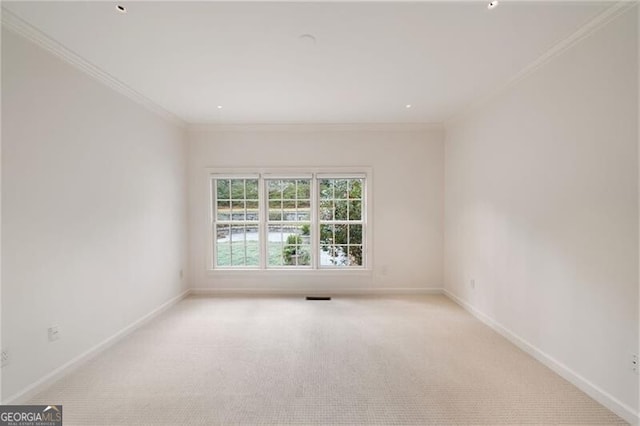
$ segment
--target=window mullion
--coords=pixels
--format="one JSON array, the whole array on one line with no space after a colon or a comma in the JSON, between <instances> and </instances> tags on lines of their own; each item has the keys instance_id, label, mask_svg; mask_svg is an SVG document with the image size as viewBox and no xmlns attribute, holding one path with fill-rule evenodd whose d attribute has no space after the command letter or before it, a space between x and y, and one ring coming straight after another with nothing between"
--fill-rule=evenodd
<instances>
[{"instance_id":1,"label":"window mullion","mask_svg":"<svg viewBox=\"0 0 640 426\"><path fill-rule=\"evenodd\" d=\"M267 195L264 177L261 174L258 181L259 205L259 238L260 242L259 246L260 250L260 269L262 270L266 269L267 261L266 262L267 254L267 239L268 235L266 227L267 227L266 221L267 217L266 213L267 211Z\"/></svg>"}]
</instances>

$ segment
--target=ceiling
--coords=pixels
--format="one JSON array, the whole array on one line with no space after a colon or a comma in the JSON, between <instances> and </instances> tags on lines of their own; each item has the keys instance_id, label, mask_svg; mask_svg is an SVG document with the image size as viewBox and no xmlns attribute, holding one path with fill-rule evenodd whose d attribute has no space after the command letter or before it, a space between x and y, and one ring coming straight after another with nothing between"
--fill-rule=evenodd
<instances>
[{"instance_id":1,"label":"ceiling","mask_svg":"<svg viewBox=\"0 0 640 426\"><path fill-rule=\"evenodd\" d=\"M186 2L120 2L128 9L126 14L116 11L117 2L2 2L3 7L123 84L189 123L441 123L478 98L491 92L611 5L606 2L531 2L503 0L497 8L489 11L486 2Z\"/></svg>"}]
</instances>

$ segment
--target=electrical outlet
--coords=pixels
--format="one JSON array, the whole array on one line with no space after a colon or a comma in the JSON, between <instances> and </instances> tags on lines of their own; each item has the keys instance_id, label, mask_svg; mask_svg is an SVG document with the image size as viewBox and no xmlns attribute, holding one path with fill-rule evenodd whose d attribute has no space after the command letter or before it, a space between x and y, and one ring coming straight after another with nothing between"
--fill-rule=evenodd
<instances>
[{"instance_id":1,"label":"electrical outlet","mask_svg":"<svg viewBox=\"0 0 640 426\"><path fill-rule=\"evenodd\" d=\"M179 274L180 279L183 279L184 273L183 274L183 269L180 269Z\"/></svg>"},{"instance_id":2,"label":"electrical outlet","mask_svg":"<svg viewBox=\"0 0 640 426\"><path fill-rule=\"evenodd\" d=\"M470 287L473 289L475 289L475 286L476 284L474 279L470 280Z\"/></svg>"},{"instance_id":3,"label":"electrical outlet","mask_svg":"<svg viewBox=\"0 0 640 426\"><path fill-rule=\"evenodd\" d=\"M1 352L1 367L4 367L9 364L9 354L7 350L6 349Z\"/></svg>"},{"instance_id":4,"label":"electrical outlet","mask_svg":"<svg viewBox=\"0 0 640 426\"><path fill-rule=\"evenodd\" d=\"M58 326L53 326L49 328L48 329L48 340L51 342L58 340L60 337Z\"/></svg>"},{"instance_id":5,"label":"electrical outlet","mask_svg":"<svg viewBox=\"0 0 640 426\"><path fill-rule=\"evenodd\" d=\"M637 374L639 374L640 373L640 369L639 360L638 354L632 354L631 360L632 370L634 372Z\"/></svg>"}]
</instances>

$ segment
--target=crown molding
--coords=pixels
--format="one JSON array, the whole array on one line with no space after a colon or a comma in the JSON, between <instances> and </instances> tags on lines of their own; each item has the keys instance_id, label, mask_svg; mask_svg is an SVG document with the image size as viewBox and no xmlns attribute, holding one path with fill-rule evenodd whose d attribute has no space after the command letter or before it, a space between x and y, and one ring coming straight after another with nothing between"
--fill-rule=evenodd
<instances>
[{"instance_id":1,"label":"crown molding","mask_svg":"<svg viewBox=\"0 0 640 426\"><path fill-rule=\"evenodd\" d=\"M6 8L2 7L1 14L1 22L3 27L27 39L53 54L114 90L146 108L162 118L174 124L185 127L187 123L179 117L133 89L113 76L91 63L76 53L70 50L35 27L28 23Z\"/></svg>"},{"instance_id":2,"label":"crown molding","mask_svg":"<svg viewBox=\"0 0 640 426\"><path fill-rule=\"evenodd\" d=\"M362 123L340 124L336 123L316 124L259 124L253 123L239 124L189 123L179 117L130 87L48 36L7 9L2 6L1 19L3 27L28 39L121 94L127 97L168 121L192 131L232 132L253 131L347 131L351 130L366 131L412 131L441 130L457 122L495 99L553 59L566 51L636 5L638 1L618 1L589 21L569 36L552 47L542 55L526 66L504 84L498 86L486 95L470 102L457 113L440 123Z\"/></svg>"},{"instance_id":3,"label":"crown molding","mask_svg":"<svg viewBox=\"0 0 640 426\"><path fill-rule=\"evenodd\" d=\"M628 11L639 3L635 0L629 1L618 1L580 27L579 29L561 41L557 43L535 60L527 65L505 83L496 87L486 95L480 97L470 102L458 112L443 121L445 128L450 126L461 120L473 112L486 105L504 93L555 58L559 56L584 39L588 37L606 25L610 22Z\"/></svg>"},{"instance_id":4,"label":"crown molding","mask_svg":"<svg viewBox=\"0 0 640 426\"><path fill-rule=\"evenodd\" d=\"M398 132L443 131L444 129L442 123L315 123L291 123L287 124L283 123L277 124L260 123L234 124L222 124L196 123L187 125L187 130L191 132L337 132L360 131L385 132L383 131Z\"/></svg>"}]
</instances>

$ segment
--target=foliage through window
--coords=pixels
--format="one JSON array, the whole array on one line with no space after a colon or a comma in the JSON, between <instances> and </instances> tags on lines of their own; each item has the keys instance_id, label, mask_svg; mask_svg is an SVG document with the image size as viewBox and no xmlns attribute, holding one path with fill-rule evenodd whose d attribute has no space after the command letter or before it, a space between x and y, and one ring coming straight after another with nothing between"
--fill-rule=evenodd
<instances>
[{"instance_id":1,"label":"foliage through window","mask_svg":"<svg viewBox=\"0 0 640 426\"><path fill-rule=\"evenodd\" d=\"M361 266L363 254L362 227L363 227L362 214L363 199L362 195L363 179L320 179L320 235L321 265Z\"/></svg>"},{"instance_id":2,"label":"foliage through window","mask_svg":"<svg viewBox=\"0 0 640 426\"><path fill-rule=\"evenodd\" d=\"M366 266L366 177L364 173L346 176L310 173L306 176L254 175L250 176L212 175L212 223L213 237L212 266L216 269L279 269L362 268Z\"/></svg>"},{"instance_id":3,"label":"foliage through window","mask_svg":"<svg viewBox=\"0 0 640 426\"><path fill-rule=\"evenodd\" d=\"M311 179L266 179L268 202L268 266L311 266L310 222L311 218Z\"/></svg>"}]
</instances>

